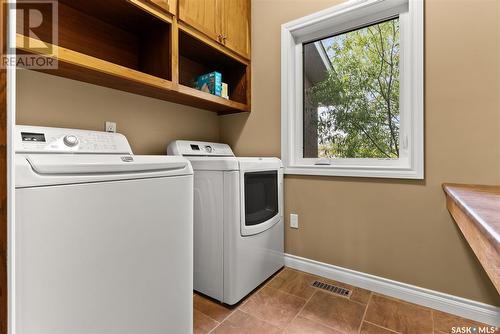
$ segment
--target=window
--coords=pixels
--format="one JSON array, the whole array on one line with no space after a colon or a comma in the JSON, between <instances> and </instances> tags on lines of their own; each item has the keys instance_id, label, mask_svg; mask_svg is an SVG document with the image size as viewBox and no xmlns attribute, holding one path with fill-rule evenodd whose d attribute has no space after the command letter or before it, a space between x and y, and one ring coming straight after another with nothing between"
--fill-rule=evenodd
<instances>
[{"instance_id":1,"label":"window","mask_svg":"<svg viewBox=\"0 0 500 334\"><path fill-rule=\"evenodd\" d=\"M362 1L351 1L283 25L282 30L282 156L287 174L299 174L404 178L423 179L423 5L421 0L366 0Z\"/></svg>"},{"instance_id":2,"label":"window","mask_svg":"<svg viewBox=\"0 0 500 334\"><path fill-rule=\"evenodd\" d=\"M303 54L304 61L303 80L304 93L303 152L305 158L386 158L395 159L399 158L399 59L400 55L399 44L399 17L390 20L305 44Z\"/></svg>"}]
</instances>

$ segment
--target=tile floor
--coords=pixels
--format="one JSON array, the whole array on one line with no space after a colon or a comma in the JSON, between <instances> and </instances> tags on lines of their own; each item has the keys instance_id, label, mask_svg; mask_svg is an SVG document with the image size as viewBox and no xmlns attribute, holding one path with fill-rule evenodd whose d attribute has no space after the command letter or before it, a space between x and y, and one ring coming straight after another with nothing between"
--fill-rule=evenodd
<instances>
[{"instance_id":1,"label":"tile floor","mask_svg":"<svg viewBox=\"0 0 500 334\"><path fill-rule=\"evenodd\" d=\"M421 334L433 334L452 333L452 327L477 326L486 326L481 324L441 312L412 304L366 290L291 269L285 268L264 284L244 300L234 307L227 307L199 294L194 293L194 334L213 334L270 334L274 333L293 334L349 334L353 333L370 334L390 334L398 333ZM310 286L316 279L353 290L350 298L340 297Z\"/></svg>"}]
</instances>

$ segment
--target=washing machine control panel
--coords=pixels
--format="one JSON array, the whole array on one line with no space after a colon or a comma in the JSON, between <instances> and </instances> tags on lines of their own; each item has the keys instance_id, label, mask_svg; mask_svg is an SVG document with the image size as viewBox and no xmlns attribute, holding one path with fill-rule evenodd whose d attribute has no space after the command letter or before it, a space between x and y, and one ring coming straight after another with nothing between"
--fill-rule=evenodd
<instances>
[{"instance_id":1,"label":"washing machine control panel","mask_svg":"<svg viewBox=\"0 0 500 334\"><path fill-rule=\"evenodd\" d=\"M27 126L16 126L15 133L15 148L16 152L47 153L92 153L99 154L103 153L110 154L131 154L132 151L126 138L122 134L82 130Z\"/></svg>"},{"instance_id":2,"label":"washing machine control panel","mask_svg":"<svg viewBox=\"0 0 500 334\"><path fill-rule=\"evenodd\" d=\"M169 144L167 152L170 155L193 156L224 156L233 157L234 154L229 145L220 143L178 140Z\"/></svg>"}]
</instances>

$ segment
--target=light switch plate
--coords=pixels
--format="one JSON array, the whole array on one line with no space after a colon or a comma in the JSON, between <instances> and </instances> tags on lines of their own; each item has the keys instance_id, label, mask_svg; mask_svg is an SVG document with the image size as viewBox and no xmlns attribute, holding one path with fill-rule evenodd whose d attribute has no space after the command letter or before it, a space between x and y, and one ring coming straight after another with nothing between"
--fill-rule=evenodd
<instances>
[{"instance_id":1,"label":"light switch plate","mask_svg":"<svg viewBox=\"0 0 500 334\"><path fill-rule=\"evenodd\" d=\"M290 214L290 227L293 228L297 229L299 228L298 221L298 215L296 214Z\"/></svg>"},{"instance_id":2,"label":"light switch plate","mask_svg":"<svg viewBox=\"0 0 500 334\"><path fill-rule=\"evenodd\" d=\"M117 127L115 122L106 121L105 124L105 131L108 132L116 133Z\"/></svg>"}]
</instances>

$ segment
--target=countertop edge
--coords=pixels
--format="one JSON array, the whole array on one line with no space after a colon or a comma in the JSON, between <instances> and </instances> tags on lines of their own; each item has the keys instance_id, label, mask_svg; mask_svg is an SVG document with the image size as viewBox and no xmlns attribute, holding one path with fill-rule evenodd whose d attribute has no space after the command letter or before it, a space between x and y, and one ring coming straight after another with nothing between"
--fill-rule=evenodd
<instances>
[{"instance_id":1,"label":"countertop edge","mask_svg":"<svg viewBox=\"0 0 500 334\"><path fill-rule=\"evenodd\" d=\"M442 186L446 194L451 197L454 202L462 209L465 214L470 217L472 221L476 224L489 240L494 243L495 248L499 251L500 245L500 236L494 228L490 225L471 208L467 204L459 195L455 193L453 188L460 188L464 189L469 187L473 187L464 184L444 183Z\"/></svg>"}]
</instances>

